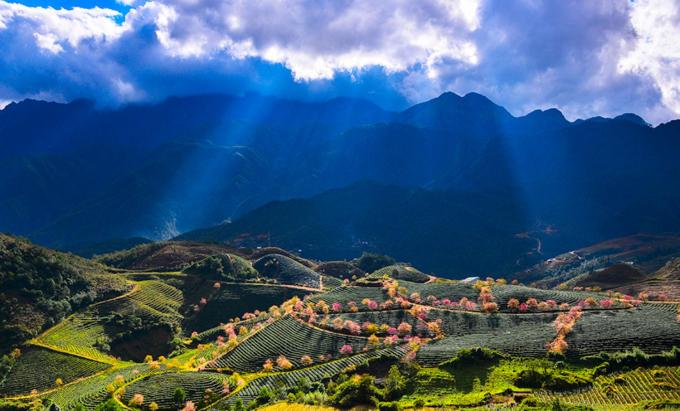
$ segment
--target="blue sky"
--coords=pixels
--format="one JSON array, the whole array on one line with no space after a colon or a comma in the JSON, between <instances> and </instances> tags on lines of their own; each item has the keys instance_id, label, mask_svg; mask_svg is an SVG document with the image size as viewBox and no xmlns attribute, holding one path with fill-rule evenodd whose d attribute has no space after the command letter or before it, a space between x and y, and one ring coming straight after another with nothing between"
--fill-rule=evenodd
<instances>
[{"instance_id":1,"label":"blue sky","mask_svg":"<svg viewBox=\"0 0 680 411\"><path fill-rule=\"evenodd\" d=\"M570 119L635 111L654 124L680 117L680 9L676 0L590 0L586 1L494 0L387 0L379 2L368 0L165 0L49 1L27 0L9 2L0 0L0 107L10 101L31 98L66 101L82 97L94 99L101 105L118 105L133 102L162 100L168 96L215 92L239 94L251 91L298 99L322 99L338 96L365 97L389 109L399 109L449 91L464 94L473 91L485 94L517 116L538 108L558 107Z\"/></svg>"}]
</instances>

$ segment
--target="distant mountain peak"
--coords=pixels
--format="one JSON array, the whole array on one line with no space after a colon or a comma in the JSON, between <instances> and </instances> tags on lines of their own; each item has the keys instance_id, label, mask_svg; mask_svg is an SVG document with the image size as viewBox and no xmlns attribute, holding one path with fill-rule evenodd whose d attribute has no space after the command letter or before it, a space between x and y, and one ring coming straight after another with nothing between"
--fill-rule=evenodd
<instances>
[{"instance_id":1,"label":"distant mountain peak","mask_svg":"<svg viewBox=\"0 0 680 411\"><path fill-rule=\"evenodd\" d=\"M624 113L614 118L614 120L625 121L633 123L642 126L646 127L650 127L650 124L645 121L642 117L633 113Z\"/></svg>"}]
</instances>

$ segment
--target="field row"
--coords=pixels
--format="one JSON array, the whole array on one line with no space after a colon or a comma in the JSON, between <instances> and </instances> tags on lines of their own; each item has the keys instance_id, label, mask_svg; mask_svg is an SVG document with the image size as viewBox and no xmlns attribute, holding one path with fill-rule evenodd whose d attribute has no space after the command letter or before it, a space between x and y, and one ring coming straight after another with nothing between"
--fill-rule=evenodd
<instances>
[{"instance_id":1,"label":"field row","mask_svg":"<svg viewBox=\"0 0 680 411\"><path fill-rule=\"evenodd\" d=\"M389 348L363 353L362 353L304 369L267 375L256 379L252 381L233 395L221 401L214 405L214 409L223 409L239 400L246 404L253 400L259 393L262 387L275 387L283 389L294 387L302 378L306 378L311 382L321 381L334 376L351 366L358 366L372 359L383 357L400 358L404 353L403 348Z\"/></svg>"},{"instance_id":2,"label":"field row","mask_svg":"<svg viewBox=\"0 0 680 411\"><path fill-rule=\"evenodd\" d=\"M285 316L264 328L209 365L208 368L226 368L241 372L251 372L261 370L266 360L276 361L279 356L283 355L291 362L293 367L303 366L302 356L308 355L314 362L319 361L319 356L337 358L340 354L340 349L345 345L351 346L354 353L361 352L366 346L367 340L364 338L329 332L310 326L289 316Z\"/></svg>"},{"instance_id":3,"label":"field row","mask_svg":"<svg viewBox=\"0 0 680 411\"><path fill-rule=\"evenodd\" d=\"M665 368L643 369L607 376L598 377L595 381L592 388L566 393L559 393L542 391L537 393L538 397L548 402L558 399L565 403L583 405L594 407L608 407L614 410L617 406L637 404L644 401L680 400L680 375L675 368Z\"/></svg>"}]
</instances>

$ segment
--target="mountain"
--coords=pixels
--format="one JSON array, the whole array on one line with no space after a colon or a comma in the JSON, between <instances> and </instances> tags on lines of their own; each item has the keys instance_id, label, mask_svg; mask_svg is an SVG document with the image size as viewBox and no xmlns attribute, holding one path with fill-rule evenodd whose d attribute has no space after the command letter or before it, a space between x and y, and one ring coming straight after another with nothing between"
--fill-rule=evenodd
<instances>
[{"instance_id":1,"label":"mountain","mask_svg":"<svg viewBox=\"0 0 680 411\"><path fill-rule=\"evenodd\" d=\"M273 202L248 213L238 220L211 228L193 231L179 236L177 240L185 240L224 243L233 247L255 247L276 244L288 249L298 250L309 258L348 259L357 256L363 251L380 251L417 265L437 274L458 277L517 269L517 259L529 258L535 246L535 241L515 235L527 225L521 209L516 208L511 196L506 193L459 193L361 183L344 188L331 190L310 198Z\"/></svg>"},{"instance_id":2,"label":"mountain","mask_svg":"<svg viewBox=\"0 0 680 411\"><path fill-rule=\"evenodd\" d=\"M443 193L461 204L451 209L452 220L467 218L467 213L456 214L494 197L521 216L518 231L546 257L615 237L637 233L680 232L680 165L674 157L680 148L680 120L652 127L635 115L625 114L614 119L601 118L568 122L557 109L537 110L518 118L480 94L445 94L397 113L382 110L368 101L344 98L321 102L303 102L252 95L238 97L215 95L171 98L158 104L125 106L117 109L103 109L86 100L63 104L28 101L12 104L0 111L0 144L8 148L0 154L0 229L27 236L37 242L62 249L87 251L90 245L125 238L167 239L191 230L238 220L249 212L274 201L305 199L367 180L379 185ZM500 207L480 207L482 211L501 214L480 215L474 221L504 221ZM431 246L395 258L437 259ZM514 259L526 260L524 247ZM414 241L397 249L418 248ZM456 273L471 268L446 267ZM488 267L506 267L505 263Z\"/></svg>"}]
</instances>

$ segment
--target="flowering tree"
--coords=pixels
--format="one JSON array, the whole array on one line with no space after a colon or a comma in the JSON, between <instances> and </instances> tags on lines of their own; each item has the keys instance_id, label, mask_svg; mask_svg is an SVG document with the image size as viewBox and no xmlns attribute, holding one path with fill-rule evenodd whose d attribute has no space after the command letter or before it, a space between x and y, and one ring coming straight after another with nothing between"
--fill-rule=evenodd
<instances>
[{"instance_id":1,"label":"flowering tree","mask_svg":"<svg viewBox=\"0 0 680 411\"><path fill-rule=\"evenodd\" d=\"M532 297L532 298L527 299L525 303L528 309L532 309L533 310L538 308L538 303L537 299Z\"/></svg>"},{"instance_id":2,"label":"flowering tree","mask_svg":"<svg viewBox=\"0 0 680 411\"><path fill-rule=\"evenodd\" d=\"M493 302L487 302L483 304L483 311L489 313L493 313L498 311L498 307L497 303Z\"/></svg>"},{"instance_id":3,"label":"flowering tree","mask_svg":"<svg viewBox=\"0 0 680 411\"><path fill-rule=\"evenodd\" d=\"M293 365L285 356L281 355L276 359L277 366L285 370L290 370L293 366Z\"/></svg>"},{"instance_id":4,"label":"flowering tree","mask_svg":"<svg viewBox=\"0 0 680 411\"><path fill-rule=\"evenodd\" d=\"M520 305L520 301L519 300L515 298L512 298L508 300L507 304L507 308L511 310L518 310Z\"/></svg>"},{"instance_id":5,"label":"flowering tree","mask_svg":"<svg viewBox=\"0 0 680 411\"><path fill-rule=\"evenodd\" d=\"M383 343L387 346L391 346L397 343L398 339L399 338L395 335L392 335L388 336L383 339Z\"/></svg>"},{"instance_id":6,"label":"flowering tree","mask_svg":"<svg viewBox=\"0 0 680 411\"><path fill-rule=\"evenodd\" d=\"M136 393L135 393L129 402L129 405L133 407L141 407L144 401L144 397L142 394Z\"/></svg>"},{"instance_id":7,"label":"flowering tree","mask_svg":"<svg viewBox=\"0 0 680 411\"><path fill-rule=\"evenodd\" d=\"M369 347L375 347L379 345L380 344L380 340L375 334L371 334L368 338L368 343Z\"/></svg>"},{"instance_id":8,"label":"flowering tree","mask_svg":"<svg viewBox=\"0 0 680 411\"><path fill-rule=\"evenodd\" d=\"M338 313L342 311L342 304L338 302L334 302L333 304L332 302L331 308L333 311L334 312Z\"/></svg>"},{"instance_id":9,"label":"flowering tree","mask_svg":"<svg viewBox=\"0 0 680 411\"><path fill-rule=\"evenodd\" d=\"M345 344L339 350L339 351L341 355L349 355L353 353L353 349L352 346Z\"/></svg>"},{"instance_id":10,"label":"flowering tree","mask_svg":"<svg viewBox=\"0 0 680 411\"><path fill-rule=\"evenodd\" d=\"M353 301L349 301L347 304L349 309L349 311L354 313L359 311L357 304Z\"/></svg>"},{"instance_id":11,"label":"flowering tree","mask_svg":"<svg viewBox=\"0 0 680 411\"><path fill-rule=\"evenodd\" d=\"M196 409L195 404L191 401L187 401L181 411L195 411Z\"/></svg>"},{"instance_id":12,"label":"flowering tree","mask_svg":"<svg viewBox=\"0 0 680 411\"><path fill-rule=\"evenodd\" d=\"M313 363L313 359L308 355L303 355L300 360L300 363L305 366L308 366L312 364Z\"/></svg>"},{"instance_id":13,"label":"flowering tree","mask_svg":"<svg viewBox=\"0 0 680 411\"><path fill-rule=\"evenodd\" d=\"M397 328L399 334L402 335L410 334L412 330L412 326L409 324L405 322L401 322Z\"/></svg>"},{"instance_id":14,"label":"flowering tree","mask_svg":"<svg viewBox=\"0 0 680 411\"><path fill-rule=\"evenodd\" d=\"M267 359L264 363L263 366L263 370L266 372L271 372L273 369L273 363L271 359Z\"/></svg>"}]
</instances>

